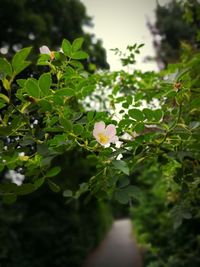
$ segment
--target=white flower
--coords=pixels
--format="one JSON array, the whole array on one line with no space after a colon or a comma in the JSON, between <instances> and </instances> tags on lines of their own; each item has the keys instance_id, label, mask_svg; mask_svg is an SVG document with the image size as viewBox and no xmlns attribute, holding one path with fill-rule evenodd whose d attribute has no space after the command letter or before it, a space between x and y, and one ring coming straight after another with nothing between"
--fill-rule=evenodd
<instances>
[{"instance_id":1,"label":"white flower","mask_svg":"<svg viewBox=\"0 0 200 267\"><path fill-rule=\"evenodd\" d=\"M54 51L51 51L48 47L44 45L45 46L40 47L39 49L41 54L46 54L50 55L51 60L53 60L55 57Z\"/></svg>"},{"instance_id":2,"label":"white flower","mask_svg":"<svg viewBox=\"0 0 200 267\"><path fill-rule=\"evenodd\" d=\"M118 141L118 137L116 135L116 126L112 124L110 124L106 127L104 122L102 121L100 122L95 123L93 133L93 135L97 141L98 142L103 146L111 145L109 144L111 143L116 143Z\"/></svg>"},{"instance_id":3,"label":"white flower","mask_svg":"<svg viewBox=\"0 0 200 267\"><path fill-rule=\"evenodd\" d=\"M13 183L17 184L18 186L22 185L25 178L25 176L19 173L14 170L10 170L6 173L5 178L9 180Z\"/></svg>"}]
</instances>

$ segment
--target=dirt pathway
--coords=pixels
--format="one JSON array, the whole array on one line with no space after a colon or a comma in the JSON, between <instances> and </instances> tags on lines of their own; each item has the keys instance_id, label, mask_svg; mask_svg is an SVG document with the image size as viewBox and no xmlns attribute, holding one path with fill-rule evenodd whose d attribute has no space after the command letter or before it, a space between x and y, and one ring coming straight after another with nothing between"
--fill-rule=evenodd
<instances>
[{"instance_id":1,"label":"dirt pathway","mask_svg":"<svg viewBox=\"0 0 200 267\"><path fill-rule=\"evenodd\" d=\"M127 219L115 221L111 229L105 238L96 250L89 257L86 262L85 267L142 267L142 262L140 253L135 241L132 235L132 228L131 221Z\"/></svg>"}]
</instances>

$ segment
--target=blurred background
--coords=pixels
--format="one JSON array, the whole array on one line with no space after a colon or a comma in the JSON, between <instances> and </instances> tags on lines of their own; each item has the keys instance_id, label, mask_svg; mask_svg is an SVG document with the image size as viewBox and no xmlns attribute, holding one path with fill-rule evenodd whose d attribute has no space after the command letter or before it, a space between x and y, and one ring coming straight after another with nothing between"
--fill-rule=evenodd
<instances>
[{"instance_id":1,"label":"blurred background","mask_svg":"<svg viewBox=\"0 0 200 267\"><path fill-rule=\"evenodd\" d=\"M59 50L63 37L73 42L75 38L83 36L85 40L84 48L90 55L89 60L85 63L89 70L99 69L116 71L122 69L120 61L111 49L118 48L123 51L127 46L136 43L145 45L137 59L135 67L145 71L149 71L163 69L167 64L177 62L181 55L181 45L189 46L196 50L199 50L200 33L198 33L200 25L200 3L196 0L186 1L164 0L112 0L108 1L100 0L58 0L54 1L44 0L0 0L0 54L10 59L16 51L23 47L33 46L33 52L32 57L36 59L39 52L39 46L46 45L52 50ZM157 210L152 208L151 202L145 214L145 208L149 199L144 200L143 206L133 211L129 206L95 199L82 198L76 201L67 203L60 194L52 192L47 188L43 188L37 192L27 197L21 197L15 204L8 206L0 201L0 266L5 267L43 267L48 266L59 267L64 266L81 267L87 254L102 240L114 219L136 215L139 225L142 220L147 222L151 230L158 225L149 222L145 215L162 212L162 194L149 191L147 195L150 199L154 193ZM53 165L59 163L63 170L57 179L66 180L71 188L76 188L77 184L92 176L95 168L95 162L83 160L88 156L79 151L71 151L61 158L54 160ZM157 181L159 175L158 168L153 169L149 168L142 174L138 171L138 181L144 181L149 174L153 177L152 183ZM148 190L150 181L143 183L144 188ZM198 259L191 266L199 267L200 263ZM166 266L158 262L154 267ZM162 225L161 232L166 227L166 223ZM178 264L172 266L187 266ZM163 188L160 184L157 188Z\"/></svg>"}]
</instances>

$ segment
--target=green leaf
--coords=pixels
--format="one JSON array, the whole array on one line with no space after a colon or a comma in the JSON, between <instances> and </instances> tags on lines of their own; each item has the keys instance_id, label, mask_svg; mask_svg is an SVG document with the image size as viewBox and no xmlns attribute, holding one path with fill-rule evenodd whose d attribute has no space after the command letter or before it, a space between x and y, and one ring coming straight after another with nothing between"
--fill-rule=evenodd
<instances>
[{"instance_id":1,"label":"green leaf","mask_svg":"<svg viewBox=\"0 0 200 267\"><path fill-rule=\"evenodd\" d=\"M144 107L143 112L144 114L146 119L149 121L151 121L153 119L154 113L151 109L145 108Z\"/></svg>"},{"instance_id":2,"label":"green leaf","mask_svg":"<svg viewBox=\"0 0 200 267\"><path fill-rule=\"evenodd\" d=\"M95 113L94 111L89 111L87 114L87 118L88 122L91 122L93 120Z\"/></svg>"},{"instance_id":3,"label":"green leaf","mask_svg":"<svg viewBox=\"0 0 200 267\"><path fill-rule=\"evenodd\" d=\"M123 188L117 189L117 190L114 195L116 200L117 200L121 203L123 204L127 204L131 198L136 198L134 199L140 200L141 198L141 194L142 196L140 189L138 187L131 185L129 185Z\"/></svg>"},{"instance_id":4,"label":"green leaf","mask_svg":"<svg viewBox=\"0 0 200 267\"><path fill-rule=\"evenodd\" d=\"M68 88L65 88L61 89L57 91L56 90L56 95L61 96L65 96L70 97L75 95L75 93L73 89Z\"/></svg>"},{"instance_id":5,"label":"green leaf","mask_svg":"<svg viewBox=\"0 0 200 267\"><path fill-rule=\"evenodd\" d=\"M79 50L81 48L84 41L84 39L82 38L78 38L74 40L72 45L72 49L74 53L75 52Z\"/></svg>"},{"instance_id":6,"label":"green leaf","mask_svg":"<svg viewBox=\"0 0 200 267\"><path fill-rule=\"evenodd\" d=\"M16 192L17 195L26 195L31 193L35 191L36 189L34 185L35 184L27 183L26 184L22 184L22 185L17 187Z\"/></svg>"},{"instance_id":7,"label":"green leaf","mask_svg":"<svg viewBox=\"0 0 200 267\"><path fill-rule=\"evenodd\" d=\"M5 95L1 93L0 94L0 98L2 99L7 103L11 102L10 101L9 98Z\"/></svg>"},{"instance_id":8,"label":"green leaf","mask_svg":"<svg viewBox=\"0 0 200 267\"><path fill-rule=\"evenodd\" d=\"M154 117L154 118L157 122L161 120L163 116L163 111L161 109L157 109L153 111Z\"/></svg>"},{"instance_id":9,"label":"green leaf","mask_svg":"<svg viewBox=\"0 0 200 267\"><path fill-rule=\"evenodd\" d=\"M121 190L117 190L114 195L115 199L122 204L127 204L129 201L129 197L126 191L122 189Z\"/></svg>"},{"instance_id":10,"label":"green leaf","mask_svg":"<svg viewBox=\"0 0 200 267\"><path fill-rule=\"evenodd\" d=\"M30 47L26 47L28 48L24 48L17 52L14 56L12 60L12 66L15 73L16 74L20 73L23 70L31 64L31 62L29 61L25 61L28 55L29 55L32 48Z\"/></svg>"},{"instance_id":11,"label":"green leaf","mask_svg":"<svg viewBox=\"0 0 200 267\"><path fill-rule=\"evenodd\" d=\"M5 192L12 193L10 192L15 192L15 191L17 187L18 186L14 183L6 183L4 184L0 184L0 191Z\"/></svg>"},{"instance_id":12,"label":"green leaf","mask_svg":"<svg viewBox=\"0 0 200 267\"><path fill-rule=\"evenodd\" d=\"M95 85L90 85L83 87L81 93L82 91L82 95L85 97L89 95L94 91L95 87Z\"/></svg>"},{"instance_id":13,"label":"green leaf","mask_svg":"<svg viewBox=\"0 0 200 267\"><path fill-rule=\"evenodd\" d=\"M41 112L52 111L52 106L50 102L44 99L40 100L38 103L41 107L39 111Z\"/></svg>"},{"instance_id":14,"label":"green leaf","mask_svg":"<svg viewBox=\"0 0 200 267\"><path fill-rule=\"evenodd\" d=\"M135 121L130 119L122 119L119 123L119 127L122 128L128 126L128 127L133 124L135 123Z\"/></svg>"},{"instance_id":15,"label":"green leaf","mask_svg":"<svg viewBox=\"0 0 200 267\"><path fill-rule=\"evenodd\" d=\"M59 172L60 174L61 168L62 167L56 166L58 167L54 167L47 172L45 176L46 177L53 177L57 175Z\"/></svg>"},{"instance_id":16,"label":"green leaf","mask_svg":"<svg viewBox=\"0 0 200 267\"><path fill-rule=\"evenodd\" d=\"M82 183L78 186L80 186L79 190L77 190L75 195L74 198L77 199L84 193L88 191L88 187L89 188L87 183Z\"/></svg>"},{"instance_id":17,"label":"green leaf","mask_svg":"<svg viewBox=\"0 0 200 267\"><path fill-rule=\"evenodd\" d=\"M3 78L2 81L4 87L8 92L11 88L11 86L9 81L7 80L9 79Z\"/></svg>"},{"instance_id":18,"label":"green leaf","mask_svg":"<svg viewBox=\"0 0 200 267\"><path fill-rule=\"evenodd\" d=\"M113 160L112 163L115 168L123 172L124 174L129 175L130 173L129 167L128 166L126 162L121 160Z\"/></svg>"},{"instance_id":19,"label":"green leaf","mask_svg":"<svg viewBox=\"0 0 200 267\"><path fill-rule=\"evenodd\" d=\"M141 111L138 109L130 109L128 112L129 116L137 121L143 121L144 117L143 119L143 115L142 111Z\"/></svg>"},{"instance_id":20,"label":"green leaf","mask_svg":"<svg viewBox=\"0 0 200 267\"><path fill-rule=\"evenodd\" d=\"M41 97L46 96L48 96L50 93L50 89L52 82L51 74L49 73L45 73L41 75L38 82L39 86L41 90Z\"/></svg>"},{"instance_id":21,"label":"green leaf","mask_svg":"<svg viewBox=\"0 0 200 267\"><path fill-rule=\"evenodd\" d=\"M62 42L62 46L61 46L63 51L66 56L71 57L72 50L72 46L70 42L68 40L64 39Z\"/></svg>"},{"instance_id":22,"label":"green leaf","mask_svg":"<svg viewBox=\"0 0 200 267\"><path fill-rule=\"evenodd\" d=\"M5 77L7 76L12 77L12 68L10 63L4 58L0 58L0 73L4 75L2 76Z\"/></svg>"},{"instance_id":23,"label":"green leaf","mask_svg":"<svg viewBox=\"0 0 200 267\"><path fill-rule=\"evenodd\" d=\"M48 65L49 65L49 62L48 62L50 59L50 55L46 54L40 54L39 57L38 62L37 60L37 65L45 65L43 66Z\"/></svg>"},{"instance_id":24,"label":"green leaf","mask_svg":"<svg viewBox=\"0 0 200 267\"><path fill-rule=\"evenodd\" d=\"M128 185L129 185L130 182L127 176L123 177L125 176L121 177L120 176L119 180L118 184L119 182L119 187L122 188Z\"/></svg>"},{"instance_id":25,"label":"green leaf","mask_svg":"<svg viewBox=\"0 0 200 267\"><path fill-rule=\"evenodd\" d=\"M82 63L76 60L72 60L68 63L75 68L82 69L84 69L84 67Z\"/></svg>"},{"instance_id":26,"label":"green leaf","mask_svg":"<svg viewBox=\"0 0 200 267\"><path fill-rule=\"evenodd\" d=\"M50 189L54 192L56 192L56 193L60 191L60 186L56 184L49 180L48 179L48 184Z\"/></svg>"},{"instance_id":27,"label":"green leaf","mask_svg":"<svg viewBox=\"0 0 200 267\"><path fill-rule=\"evenodd\" d=\"M127 98L127 103L130 105L132 105L133 99L134 98L130 95L128 95Z\"/></svg>"},{"instance_id":28,"label":"green leaf","mask_svg":"<svg viewBox=\"0 0 200 267\"><path fill-rule=\"evenodd\" d=\"M36 187L37 189L42 186L43 182L44 184L45 178L43 177L38 179L34 182L35 189Z\"/></svg>"},{"instance_id":29,"label":"green leaf","mask_svg":"<svg viewBox=\"0 0 200 267\"><path fill-rule=\"evenodd\" d=\"M84 127L80 124L74 124L73 127L73 132L77 135L82 135L80 134L84 131Z\"/></svg>"},{"instance_id":30,"label":"green leaf","mask_svg":"<svg viewBox=\"0 0 200 267\"><path fill-rule=\"evenodd\" d=\"M71 56L71 58L79 60L83 59L87 59L89 56L86 52L82 51L76 51L78 52L73 52Z\"/></svg>"},{"instance_id":31,"label":"green leaf","mask_svg":"<svg viewBox=\"0 0 200 267\"><path fill-rule=\"evenodd\" d=\"M126 190L127 193L129 197L135 198L139 200L141 198L142 194L141 189L140 191L139 187L132 185L130 185L125 188L123 189Z\"/></svg>"},{"instance_id":32,"label":"green leaf","mask_svg":"<svg viewBox=\"0 0 200 267\"><path fill-rule=\"evenodd\" d=\"M63 196L66 197L72 197L73 196L73 192L70 190L66 190L63 192Z\"/></svg>"},{"instance_id":33,"label":"green leaf","mask_svg":"<svg viewBox=\"0 0 200 267\"><path fill-rule=\"evenodd\" d=\"M144 128L144 123L137 123L134 128L135 132L138 133L142 132L143 131L145 127Z\"/></svg>"},{"instance_id":34,"label":"green leaf","mask_svg":"<svg viewBox=\"0 0 200 267\"><path fill-rule=\"evenodd\" d=\"M0 109L4 108L6 105L3 101L0 100Z\"/></svg>"},{"instance_id":35,"label":"green leaf","mask_svg":"<svg viewBox=\"0 0 200 267\"><path fill-rule=\"evenodd\" d=\"M35 98L40 98L40 88L39 88L37 80L33 78L29 78L26 83L25 85L27 93L30 95L28 96L31 96Z\"/></svg>"},{"instance_id":36,"label":"green leaf","mask_svg":"<svg viewBox=\"0 0 200 267\"><path fill-rule=\"evenodd\" d=\"M64 118L65 117L60 117L59 120L60 124L64 127L65 130L70 131L72 130L72 122L71 121Z\"/></svg>"},{"instance_id":37,"label":"green leaf","mask_svg":"<svg viewBox=\"0 0 200 267\"><path fill-rule=\"evenodd\" d=\"M17 84L21 87L24 87L26 82L26 79L18 79L16 80Z\"/></svg>"}]
</instances>

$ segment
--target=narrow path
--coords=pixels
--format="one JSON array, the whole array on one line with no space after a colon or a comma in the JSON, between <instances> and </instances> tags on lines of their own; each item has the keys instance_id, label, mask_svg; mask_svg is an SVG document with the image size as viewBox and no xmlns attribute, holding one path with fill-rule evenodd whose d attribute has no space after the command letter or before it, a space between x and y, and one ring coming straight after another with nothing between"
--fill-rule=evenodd
<instances>
[{"instance_id":1,"label":"narrow path","mask_svg":"<svg viewBox=\"0 0 200 267\"><path fill-rule=\"evenodd\" d=\"M89 257L86 262L85 267L142 267L142 262L141 255L134 239L132 235L132 228L131 221L127 219L115 221L111 229L108 233L106 237L95 251Z\"/></svg>"}]
</instances>

